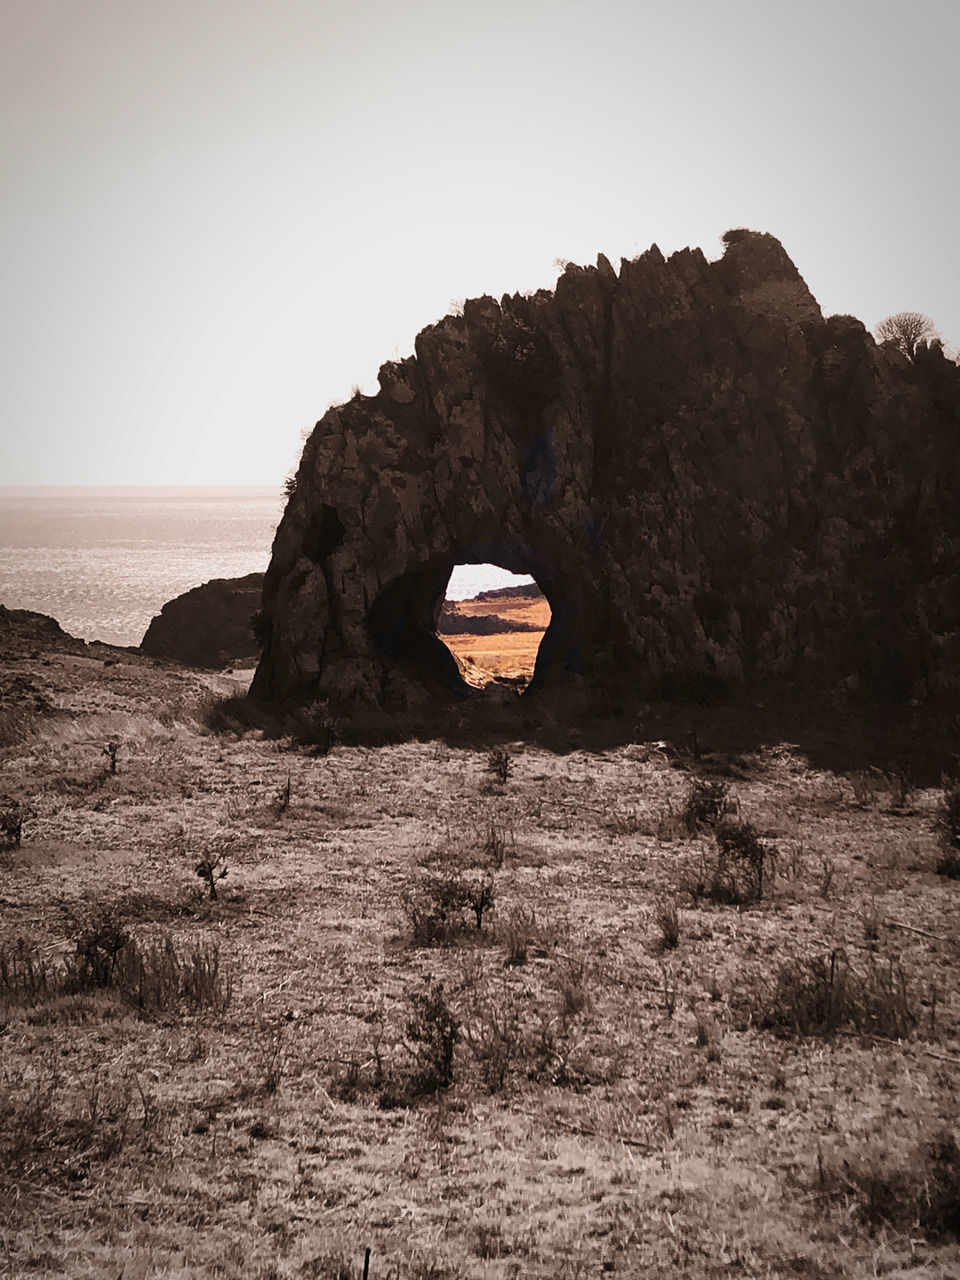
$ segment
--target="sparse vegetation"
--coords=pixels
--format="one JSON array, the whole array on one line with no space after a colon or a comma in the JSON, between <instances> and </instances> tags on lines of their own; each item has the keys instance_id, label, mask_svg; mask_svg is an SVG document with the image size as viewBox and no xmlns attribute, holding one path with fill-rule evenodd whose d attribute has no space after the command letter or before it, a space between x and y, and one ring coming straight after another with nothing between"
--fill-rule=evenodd
<instances>
[{"instance_id":1,"label":"sparse vegetation","mask_svg":"<svg viewBox=\"0 0 960 1280\"><path fill-rule=\"evenodd\" d=\"M937 874L953 879L960 879L960 783L946 788L936 818L937 829L939 840L939 851L936 864Z\"/></svg>"},{"instance_id":2,"label":"sparse vegetation","mask_svg":"<svg viewBox=\"0 0 960 1280\"><path fill-rule=\"evenodd\" d=\"M217 900L217 883L225 879L229 872L226 864L227 850L223 843L214 843L200 855L194 866L194 873L207 885L209 900Z\"/></svg>"},{"instance_id":3,"label":"sparse vegetation","mask_svg":"<svg viewBox=\"0 0 960 1280\"><path fill-rule=\"evenodd\" d=\"M64 998L105 991L143 1014L154 1014L182 1004L223 1013L232 999L232 979L222 971L218 946L202 942L178 946L168 934L148 943L136 940L111 914L103 913L84 927L76 937L73 954L55 961L20 938L14 945L0 948L0 1005L29 1008Z\"/></svg>"},{"instance_id":4,"label":"sparse vegetation","mask_svg":"<svg viewBox=\"0 0 960 1280\"><path fill-rule=\"evenodd\" d=\"M500 746L495 746L490 749L487 760L487 768L500 784L504 784L508 781L511 763L511 756L508 748Z\"/></svg>"},{"instance_id":5,"label":"sparse vegetation","mask_svg":"<svg viewBox=\"0 0 960 1280\"><path fill-rule=\"evenodd\" d=\"M910 360L915 358L918 347L937 341L939 336L932 320L924 314L915 312L901 312L887 317L877 325L875 332L878 342L891 344Z\"/></svg>"},{"instance_id":6,"label":"sparse vegetation","mask_svg":"<svg viewBox=\"0 0 960 1280\"><path fill-rule=\"evenodd\" d=\"M416 1066L411 1081L415 1093L427 1093L449 1088L453 1081L455 1047L460 1033L460 1026L447 1001L442 982L434 982L423 992L414 992L410 997L411 1012L406 1025L406 1044Z\"/></svg>"},{"instance_id":7,"label":"sparse vegetation","mask_svg":"<svg viewBox=\"0 0 960 1280\"><path fill-rule=\"evenodd\" d=\"M769 885L776 856L776 848L764 841L750 822L723 819L717 823L714 833L714 850L701 857L697 872L687 876L683 887L697 900L705 898L717 903L742 906L760 901L763 896L765 880Z\"/></svg>"},{"instance_id":8,"label":"sparse vegetation","mask_svg":"<svg viewBox=\"0 0 960 1280\"><path fill-rule=\"evenodd\" d=\"M637 1274L705 1276L719 1265L750 1275L868 1276L913 1266L940 1280L956 1271L950 1188L955 1185L960 997L956 975L955 882L931 871L955 846L951 749L910 752L845 718L835 738L809 729L759 737L733 707L690 709L651 704L600 750L588 723L538 739L497 723L492 742L511 735L506 785L487 769L491 740L460 737L314 750L297 742L295 715L268 725L255 704L226 701L241 682L124 660L109 670L119 710L104 708L103 662L23 662L56 714L40 711L4 760L3 788L24 815L20 848L5 853L0 946L0 1194L5 1266L13 1274L99 1276L177 1269L206 1280L361 1274L368 1245L371 1277ZM197 716L213 704L225 727L214 735ZM210 854L217 892L193 867ZM121 743L115 775L103 744Z\"/></svg>"},{"instance_id":9,"label":"sparse vegetation","mask_svg":"<svg viewBox=\"0 0 960 1280\"><path fill-rule=\"evenodd\" d=\"M783 962L772 984L761 984L753 1009L754 1018L761 1027L799 1036L832 1036L845 1030L895 1039L905 1038L913 1032L919 1021L918 1001L899 962L891 958L882 959L868 953L860 965L855 965L843 950Z\"/></svg>"},{"instance_id":10,"label":"sparse vegetation","mask_svg":"<svg viewBox=\"0 0 960 1280\"><path fill-rule=\"evenodd\" d=\"M20 848L24 816L22 807L17 801L5 796L0 796L0 851Z\"/></svg>"},{"instance_id":11,"label":"sparse vegetation","mask_svg":"<svg viewBox=\"0 0 960 1280\"><path fill-rule=\"evenodd\" d=\"M694 778L680 814L681 820L688 833L695 834L703 829L716 827L725 813L729 802L727 785L723 781Z\"/></svg>"}]
</instances>

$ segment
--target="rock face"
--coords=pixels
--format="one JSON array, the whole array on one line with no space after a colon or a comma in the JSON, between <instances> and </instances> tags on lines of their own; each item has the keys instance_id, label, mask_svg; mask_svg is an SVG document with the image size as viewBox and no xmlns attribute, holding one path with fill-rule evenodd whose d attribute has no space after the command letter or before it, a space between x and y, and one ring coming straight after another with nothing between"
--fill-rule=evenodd
<instances>
[{"instance_id":1,"label":"rock face","mask_svg":"<svg viewBox=\"0 0 960 1280\"><path fill-rule=\"evenodd\" d=\"M491 562L535 577L550 603L553 618L541 647L531 693L582 676L585 689L651 694L687 680L781 678L824 686L842 681L892 695L940 695L960 688L960 371L936 348L919 350L914 362L876 344L859 320L844 316L825 318L781 244L768 234L728 232L719 262L687 249L665 260L656 247L615 271L602 255L595 268L567 267L553 293L474 300L417 336L414 357L382 366L379 393L329 410L310 435L275 542L263 594L264 650L252 691L263 699L330 699L344 715L355 705L399 709L469 692L435 630L448 577L455 562Z\"/></svg>"},{"instance_id":2,"label":"rock face","mask_svg":"<svg viewBox=\"0 0 960 1280\"><path fill-rule=\"evenodd\" d=\"M261 647L251 625L251 617L259 610L264 574L255 573L235 579L214 579L177 597L163 606L160 614L153 618L140 646L144 653L200 667L219 668L231 663L258 658Z\"/></svg>"}]
</instances>

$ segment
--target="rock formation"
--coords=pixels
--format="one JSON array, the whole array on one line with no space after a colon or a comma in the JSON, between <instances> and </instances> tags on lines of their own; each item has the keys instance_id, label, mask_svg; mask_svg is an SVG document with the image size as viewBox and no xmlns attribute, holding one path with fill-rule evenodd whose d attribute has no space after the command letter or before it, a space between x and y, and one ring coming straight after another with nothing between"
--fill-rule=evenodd
<instances>
[{"instance_id":1,"label":"rock formation","mask_svg":"<svg viewBox=\"0 0 960 1280\"><path fill-rule=\"evenodd\" d=\"M177 597L163 605L160 614L153 618L141 642L141 650L150 656L169 659L199 667L218 668L233 663L256 659L261 651L259 641L253 630L252 617L260 608L263 574L255 573L240 578L212 580Z\"/></svg>"},{"instance_id":2,"label":"rock formation","mask_svg":"<svg viewBox=\"0 0 960 1280\"><path fill-rule=\"evenodd\" d=\"M445 600L436 624L437 635L490 635L534 631L539 629L533 624L504 617L494 613L487 613L476 615L466 613L455 605Z\"/></svg>"},{"instance_id":3,"label":"rock formation","mask_svg":"<svg viewBox=\"0 0 960 1280\"><path fill-rule=\"evenodd\" d=\"M87 642L67 634L55 619L50 616L27 610L9 609L0 604L0 659L18 659L38 656L42 653L65 653L85 656L88 652Z\"/></svg>"},{"instance_id":4,"label":"rock formation","mask_svg":"<svg viewBox=\"0 0 960 1280\"><path fill-rule=\"evenodd\" d=\"M536 578L553 610L530 691L535 694L580 676L582 689L647 695L701 680L785 679L830 686L841 682L896 696L955 693L960 685L960 373L937 347L919 350L914 361L876 343L858 319L824 316L781 244L768 234L728 232L720 261L686 249L665 260L656 247L615 271L602 255L593 269L568 266L552 292L472 300L416 337L414 357L382 366L379 393L329 410L308 439L274 546L263 594L263 650L253 694L274 700L330 699L344 715L353 707L406 708L470 693L436 632L438 613L453 564L489 561Z\"/></svg>"}]
</instances>

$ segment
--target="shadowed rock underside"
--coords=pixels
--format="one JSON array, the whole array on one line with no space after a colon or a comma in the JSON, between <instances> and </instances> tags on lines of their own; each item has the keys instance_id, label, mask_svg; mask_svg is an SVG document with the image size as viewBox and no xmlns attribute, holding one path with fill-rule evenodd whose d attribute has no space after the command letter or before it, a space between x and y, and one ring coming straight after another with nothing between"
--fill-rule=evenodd
<instances>
[{"instance_id":1,"label":"shadowed rock underside","mask_svg":"<svg viewBox=\"0 0 960 1280\"><path fill-rule=\"evenodd\" d=\"M343 715L360 708L410 709L471 694L435 628L453 564L490 562L536 578L553 611L529 692L577 686L587 695L644 696L704 680L787 680L824 687L842 683L889 696L945 695L960 688L960 371L935 348L919 350L913 362L875 342L858 319L825 318L781 244L768 234L728 232L723 258L710 263L699 250L684 250L665 260L656 247L615 271L602 255L594 268L568 266L552 292L472 300L416 337L414 357L382 366L379 393L329 410L306 443L263 586L263 652L252 693L274 701L329 699Z\"/></svg>"}]
</instances>

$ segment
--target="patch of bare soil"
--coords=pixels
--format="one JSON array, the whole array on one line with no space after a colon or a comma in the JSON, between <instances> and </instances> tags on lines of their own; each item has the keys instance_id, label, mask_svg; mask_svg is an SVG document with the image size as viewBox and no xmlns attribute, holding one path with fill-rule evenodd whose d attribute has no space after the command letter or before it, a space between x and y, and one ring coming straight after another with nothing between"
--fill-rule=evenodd
<instances>
[{"instance_id":1,"label":"patch of bare soil","mask_svg":"<svg viewBox=\"0 0 960 1280\"><path fill-rule=\"evenodd\" d=\"M960 1273L957 1123L960 1055L957 882L943 873L943 785L915 785L885 757L865 768L875 737L858 742L858 768L839 772L758 727L750 750L722 750L723 708L682 747L661 732L672 713L655 707L619 746L557 753L523 742L469 748L432 741L307 753L254 731L215 735L205 727L211 698L241 689L245 676L215 677L105 650L103 658L47 652L8 660L0 788L23 822L0 855L0 1213L3 1275L94 1277L360 1277L387 1278L636 1276L953 1277Z\"/></svg>"}]
</instances>

